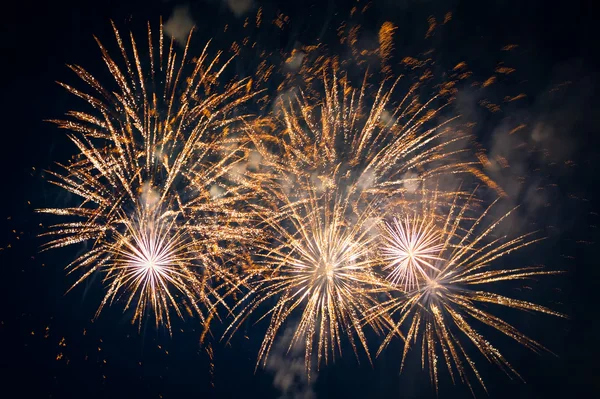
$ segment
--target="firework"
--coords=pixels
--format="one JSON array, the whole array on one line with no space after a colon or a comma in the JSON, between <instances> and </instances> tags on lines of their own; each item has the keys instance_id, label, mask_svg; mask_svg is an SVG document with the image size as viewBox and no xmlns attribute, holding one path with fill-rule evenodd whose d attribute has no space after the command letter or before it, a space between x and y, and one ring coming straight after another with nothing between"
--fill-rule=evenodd
<instances>
[{"instance_id":1,"label":"firework","mask_svg":"<svg viewBox=\"0 0 600 399\"><path fill-rule=\"evenodd\" d=\"M278 331L296 309L302 315L290 347L299 342L305 342L305 363L310 374L312 355L317 355L317 365L341 351L340 330L346 330L355 352L360 345L368 352L361 319L368 307L377 305L377 295L385 295L390 286L374 273L377 257L371 254L376 222L384 213L389 201L396 203L430 179L439 175L469 173L480 162L466 160L470 151L458 143L468 143L471 136L448 126L456 119L450 118L439 124L435 122L445 105L433 105L450 94L451 85L447 85L424 104L420 103L415 84L398 104L392 101L398 81L389 85L385 81L372 96L367 93L369 86L365 78L360 89L354 89L344 74L340 73L334 60L326 60L326 68L302 72L321 84L320 92L298 90L276 100L274 116L256 122L248 133L262 159L260 172L252 174L261 189L261 208L257 208L265 221L265 234L273 241L256 253L260 267L248 269L247 280L256 280L255 285L237 308L239 313L228 330L230 334L266 300L276 299L276 304L270 312L271 322L259 353L258 363L265 363ZM417 242L419 254L398 267L401 284L412 285L414 272L407 274L401 268L419 269L426 268L439 244L431 242L431 226L425 224L425 242ZM380 321L373 317L368 323L377 330ZM423 248L433 244L433 249Z\"/></svg>"},{"instance_id":2,"label":"firework","mask_svg":"<svg viewBox=\"0 0 600 399\"><path fill-rule=\"evenodd\" d=\"M254 271L260 277L246 297L240 303L242 307L229 329L232 334L240 324L265 301L275 300L275 304L261 319L270 315L271 320L260 350L257 364L265 364L278 332L287 320L296 312L300 314L300 320L290 343L290 349L299 343L305 346L305 364L309 377L314 354L317 356L317 366L324 360L335 359L336 353L341 353L341 335L345 331L357 357L358 347L362 345L368 356L368 350L361 320L365 311L376 304L376 293L383 291L384 284L375 274L371 245L373 241L372 227L376 224L371 218L374 213L368 210L356 215L349 209L348 196L332 190L320 195L319 190L307 182L302 186L307 196L303 199L294 199L294 194L283 194L288 205L275 216L265 220L266 229L271 230L272 244L264 248ZM376 320L371 326L378 328Z\"/></svg>"},{"instance_id":3,"label":"firework","mask_svg":"<svg viewBox=\"0 0 600 399\"><path fill-rule=\"evenodd\" d=\"M366 206L374 207L381 215L385 215L388 208L402 202L420 202L414 194L442 176L449 179L474 178L504 194L481 170L481 161L475 157L470 147L472 137L459 123L459 116L447 115L447 108L454 98L458 77L451 74L448 82L435 86L429 98L423 99L429 74L425 72L408 87L401 97L397 96L402 79L385 79L381 84L371 85L369 74L365 74L357 89L340 69L336 58L317 57L318 62L304 63L299 72L306 84L302 90L295 86L275 99L272 115L257 122L248 132L261 161L261 171L254 176L265 193L263 202L269 211L286 205L277 199L279 191L305 190L299 180L305 180L320 193L333 190L346 190L354 197L348 199L348 206L358 213ZM430 262L422 263L429 254L422 254L417 257L401 261L390 281L407 286L419 282L414 279L412 270L426 268ZM430 244L421 242L416 245Z\"/></svg>"},{"instance_id":4,"label":"firework","mask_svg":"<svg viewBox=\"0 0 600 399\"><path fill-rule=\"evenodd\" d=\"M133 301L137 303L134 319L141 319L146 307L153 308L158 320L168 323L167 308L175 305L176 299L170 289L179 292L187 306L197 310L199 301L211 310L213 305L202 285L215 283L208 276L221 274L227 256L235 254L240 244L259 232L245 224L250 218L241 205L251 192L249 185L236 171L247 161L244 140L229 134L230 128L244 116L229 117L230 113L250 98L244 80L227 83L225 90L220 88L219 79L230 60L220 63L221 52L211 59L207 45L199 57L190 60L188 55L191 33L181 56L175 49L173 41L166 45L161 24L158 37L154 37L148 24L148 54L145 58L131 34L129 51L117 29L113 26L121 58L121 67L97 39L105 62L119 90L108 90L86 70L76 65L70 67L93 91L89 94L62 83L67 90L92 106L93 112L70 111L68 120L53 120L59 127L72 131L69 137L80 151L73 161L62 166L63 173L49 172L53 183L81 199L75 207L44 209L39 211L77 220L53 225L47 235L54 237L45 248L55 248L86 242L89 248L68 267L83 273L74 286L97 271L103 271L111 283L100 309L122 291L128 291L127 308ZM154 259L154 266L149 267L150 259ZM195 272L204 277L194 277Z\"/></svg>"},{"instance_id":5,"label":"firework","mask_svg":"<svg viewBox=\"0 0 600 399\"><path fill-rule=\"evenodd\" d=\"M266 162L276 163L285 160L284 173L310 177L314 183L324 188L334 186L343 176L344 184L355 185L360 189L357 193L391 196L413 191L424 181L443 174L475 173L481 162L470 158L468 144L472 137L462 130L450 127L459 117L444 118L439 124L442 112L451 101L453 82L444 85L425 102L421 103L419 93L420 84L412 85L398 103L393 101L400 79L393 82L384 81L374 93L370 93L367 74L359 89L353 88L347 77L339 71L335 60L324 59L322 69L304 71L308 80L319 86L317 93L295 90L276 100L276 117L273 123L276 137L280 137L277 153L282 157L270 155L262 143L265 139L264 135L254 139Z\"/></svg>"},{"instance_id":6,"label":"firework","mask_svg":"<svg viewBox=\"0 0 600 399\"><path fill-rule=\"evenodd\" d=\"M476 330L477 323L487 325L510 337L526 347L537 352L545 349L544 347L486 309L485 305L492 304L525 311L533 311L563 317L560 313L533 303L508 297L494 292L498 284L504 281L524 280L558 273L551 271L545 271L540 267L497 267L494 262L510 253L540 241L533 232L512 238L507 234L499 232L499 227L516 209L510 211L492 222L486 222L498 201L483 209L474 196L464 199L456 195L445 209L424 205L422 209L423 217L436 222L427 231L428 242L441 244L432 254L430 267L424 268L410 277L418 280L410 289L371 309L371 317L381 317L388 320L390 332L380 347L378 354L388 345L393 336L400 335L404 340L402 368L410 347L420 341L423 365L427 362L433 384L438 388L438 353L445 363L453 381L456 375L471 388L467 372L470 368L485 389L484 382L472 358L467 352L465 342L470 341L487 360L496 364L506 371L519 375L497 348ZM409 224L394 225L403 230L399 236L414 236L414 225Z\"/></svg>"},{"instance_id":7,"label":"firework","mask_svg":"<svg viewBox=\"0 0 600 399\"><path fill-rule=\"evenodd\" d=\"M378 333L389 330L378 354L399 334L404 340L402 368L409 349L420 340L423 367L427 362L433 384L438 387L438 359L443 359L451 375L469 384L469 368L486 388L464 343L470 340L486 359L515 374L511 364L474 328L476 323L489 325L534 351L546 349L480 305L490 304L562 316L546 307L496 294L496 283L553 274L538 267L495 268L496 260L540 240L533 233L510 238L497 228L513 211L489 223L485 223L496 203L485 209L471 192L427 188L440 179L473 176L501 194L502 190L479 169L486 155L471 156L471 136L448 110L457 93L457 82L469 76L464 63L457 64L444 83L427 88L432 75L432 61L405 57L400 64L416 71L408 82L391 78L394 25L386 23L379 32L383 82L371 86L369 72L355 88L336 57L317 56L321 46L294 51L283 68L298 69L301 90L288 75L279 86L279 96L271 103L266 95L257 101L261 110L272 105L272 113L257 119L244 114L243 105L255 95L258 83L268 83L274 68L263 59L254 79L220 83L231 59L221 62L222 53L210 57L208 45L197 59L188 57L191 35L181 53L175 50L173 41L165 45L162 24L156 38L148 25L148 56L143 56L131 34L128 46L113 25L121 60L117 62L98 40L103 58L117 88L107 89L81 66L69 66L91 90L92 95L63 83L64 88L93 107L91 112L72 111L56 123L67 131L80 153L59 172L48 172L57 186L78 198L76 206L38 210L66 219L43 235L52 237L45 250L84 243L87 249L67 268L81 273L73 287L100 271L107 290L96 315L108 305L121 300L140 326L146 313L171 330L171 314L198 316L203 324L202 342L219 306L234 317L224 336L230 338L251 315L258 313L270 321L258 355L257 366L265 364L283 326L299 316L288 349L303 345L305 367L309 376L316 357L317 367L342 355L342 340L348 340L357 358L363 349L371 362L365 331L368 326ZM345 39L355 55L357 31L352 28ZM233 294L242 296L234 307L225 300ZM402 96L395 95L403 85L407 87Z\"/></svg>"}]
</instances>

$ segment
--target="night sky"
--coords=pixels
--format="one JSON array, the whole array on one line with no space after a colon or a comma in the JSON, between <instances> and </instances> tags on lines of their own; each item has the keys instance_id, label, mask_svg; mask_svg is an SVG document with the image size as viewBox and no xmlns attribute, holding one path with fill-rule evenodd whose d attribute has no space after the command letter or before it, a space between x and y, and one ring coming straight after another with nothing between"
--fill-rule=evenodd
<instances>
[{"instance_id":1,"label":"night sky","mask_svg":"<svg viewBox=\"0 0 600 399\"><path fill-rule=\"evenodd\" d=\"M338 0L304 1L173 1L107 1L45 2L34 5L22 1L3 6L2 41L2 130L0 239L0 397L45 398L165 398L238 397L277 398L284 395L274 381L275 369L255 369L256 356L265 330L265 323L240 331L227 347L219 341L224 326L217 323L209 340L213 361L206 346L197 343L201 329L195 319L175 320L172 336L149 321L139 332L119 306L105 309L98 319L92 320L103 292L100 278L94 278L66 293L76 278L65 274L64 267L85 247L72 247L40 254L42 226L49 221L33 211L37 208L60 205L70 198L44 180L44 170L55 168L53 162L65 161L77 151L61 130L43 120L59 117L83 104L54 82L80 83L64 64L75 62L101 77L105 72L93 34L106 42L112 42L111 19L121 28L143 33L147 19L156 24L161 14L166 21L175 7L187 4L201 42L214 36L215 46L227 46L246 16L232 5L250 4L247 16L263 5L266 15L280 10L291 18L288 31L276 37L256 31L256 39L272 49L291 50L296 43L335 43L337 28L355 2ZM529 169L527 183L546 186L541 206L533 206L527 193L519 193L514 201L528 203L527 222L543 227L550 237L544 244L513 259L543 264L552 270L564 270L568 273L532 283L529 299L570 315L569 321L538 314L500 314L554 353L534 354L505 337L489 333L527 383L507 377L502 371L478 358L489 393L476 386L477 397L506 398L549 398L592 397L600 390L598 286L600 280L595 225L600 224L597 175L600 116L597 17L591 1L464 0L373 0L368 19L361 23L375 35L382 22L391 20L399 29L396 51L409 55L419 51L430 14L441 20L449 10L454 14L450 26L433 40L442 66L449 67L464 59L483 79L504 56L499 50L507 44L520 45L509 61L517 70L516 77L495 89L500 99L506 93L527 92L527 98L498 115L476 114L478 140L491 152L501 144L495 139L505 125L523 120L529 126L542 126L550 132L539 144L543 158L511 160ZM395 341L371 366L363 354L359 365L349 349L341 360L322 368L310 384L300 383L285 398L311 394L321 398L433 398L437 396L416 356L399 376L401 344ZM471 395L465 385L454 385L443 368L438 398L463 398ZM233 65L238 76L250 75L255 64L242 58ZM221 33L225 24L232 25L227 35Z\"/></svg>"}]
</instances>

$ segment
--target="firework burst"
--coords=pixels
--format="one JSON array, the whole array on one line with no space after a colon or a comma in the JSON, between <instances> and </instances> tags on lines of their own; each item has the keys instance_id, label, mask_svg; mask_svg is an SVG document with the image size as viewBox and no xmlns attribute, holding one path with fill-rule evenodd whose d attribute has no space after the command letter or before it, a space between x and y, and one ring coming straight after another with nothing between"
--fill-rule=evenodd
<instances>
[{"instance_id":1,"label":"firework burst","mask_svg":"<svg viewBox=\"0 0 600 399\"><path fill-rule=\"evenodd\" d=\"M259 276L252 289L240 303L242 307L229 329L231 334L252 313L263 303L274 300L274 305L260 319L270 315L271 320L260 350L257 364L265 364L278 332L287 320L294 314L300 314L300 320L290 344L290 349L299 342L305 345L305 364L309 376L315 352L317 357L317 366L324 360L335 359L336 353L341 353L342 344L341 339L344 330L357 356L359 346L363 347L370 359L361 319L365 311L376 304L376 293L385 292L384 285L373 269L375 258L371 255L373 238L372 230L376 223L371 219L373 212L368 210L355 215L349 208L348 196L332 189L323 194L308 183L302 187L308 195L303 199L291 200L289 195L283 194L288 203L274 217L265 219L265 228L270 230L273 241L259 256L254 273ZM378 330L378 320L370 324Z\"/></svg>"},{"instance_id":2,"label":"firework burst","mask_svg":"<svg viewBox=\"0 0 600 399\"><path fill-rule=\"evenodd\" d=\"M338 70L335 60L324 59L322 68L304 71L306 81L317 82L318 89L305 92L297 89L275 100L276 116L272 123L275 137L256 136L252 139L262 154L266 164L277 164L287 174L309 177L317 187L330 188L343 179L345 184L357 186L356 193L382 197L413 192L421 183L439 175L452 174L473 174L485 178L478 170L481 162L470 158L468 144L472 137L464 131L450 127L459 117L442 118L442 112L452 100L455 82L448 82L422 104L418 92L422 84L413 84L398 102L393 101L400 79L392 82L384 81L371 96L367 74L359 89L354 88L346 76ZM265 147L264 142L278 142L277 155L273 156Z\"/></svg>"},{"instance_id":3,"label":"firework burst","mask_svg":"<svg viewBox=\"0 0 600 399\"><path fill-rule=\"evenodd\" d=\"M484 389L485 384L472 358L466 350L465 342L470 341L487 360L500 366L505 372L520 376L497 348L476 330L477 324L490 326L537 353L545 348L487 309L484 305L491 304L526 311L533 311L563 317L564 315L542 306L496 293L495 289L502 281L519 281L558 273L544 270L540 267L497 267L495 262L511 253L540 241L532 232L512 238L507 234L499 233L500 224L512 215L515 209L490 222L486 222L498 201L481 210L481 204L472 197L465 199L456 195L444 212L438 207L423 206L424 217L437 222L431 228L439 238L440 245L433 254L432 266L415 275L419 282L409 290L373 308L370 317L386 318L390 327L390 332L380 347L378 355L396 334L404 339L402 368L410 348L420 340L423 368L427 362L433 384L438 388L439 358L443 359L453 381L456 375L472 389L467 372L470 368ZM402 234L409 237L411 232L406 229Z\"/></svg>"},{"instance_id":4,"label":"firework burst","mask_svg":"<svg viewBox=\"0 0 600 399\"><path fill-rule=\"evenodd\" d=\"M108 292L99 308L98 314L106 303L122 296L126 297L126 310L132 303L135 309L134 320L141 320L148 306L153 310L157 326L162 321L170 327L169 307L173 308L181 318L180 303L174 297L173 290L182 295L183 301L195 298L195 293L190 291L201 285L194 270L195 264L194 242L186 242L191 236L186 234L185 230L176 226L176 219L169 219L167 215L159 215L151 211L147 211L131 220L122 221L126 226L125 233L115 232L116 238L111 251L114 255L104 266L107 271L105 279L109 283ZM183 306L196 310L198 314L202 314L194 301L190 301Z\"/></svg>"},{"instance_id":5,"label":"firework burst","mask_svg":"<svg viewBox=\"0 0 600 399\"><path fill-rule=\"evenodd\" d=\"M156 38L148 25L148 55L144 58L131 34L129 51L117 29L113 26L121 58L121 66L97 39L103 58L118 88L115 92L107 89L87 71L76 65L69 67L93 90L91 95L62 83L68 91L87 102L95 112L70 111L68 120L52 121L72 132L69 137L79 150L79 155L63 167L63 173L49 172L53 183L81 199L75 207L44 209L39 211L78 220L54 225L46 235L54 237L45 248L55 248L86 242L89 249L69 266L71 270L83 272L76 285L97 271L105 272L111 283L100 309L124 289L129 292L126 306L137 303L134 319L140 319L149 305L161 321L169 322L167 308L174 305L176 298L169 290L175 289L196 312L200 301L210 310L213 304L199 284L211 284L210 279L193 277L193 271L198 269L203 276L215 274L242 243L259 233L246 225L250 217L241 204L252 194L249 185L236 171L247 157L244 140L234 136L229 129L244 117L229 115L253 95L247 93L246 81L230 82L221 90L219 81L229 61L220 62L221 52L211 59L207 45L199 57L190 60L188 53L192 33L181 55L174 48L174 42L165 45L162 24Z\"/></svg>"},{"instance_id":6,"label":"firework burst","mask_svg":"<svg viewBox=\"0 0 600 399\"><path fill-rule=\"evenodd\" d=\"M276 298L276 304L270 312L271 322L259 353L258 363L265 362L279 329L295 310L302 314L291 344L304 341L306 345L305 367L310 371L312 355L317 354L317 364L341 351L340 330L346 329L355 353L360 345L368 352L361 319L369 306L376 306L378 293L384 295L391 285L378 277L374 270L378 260L372 253L374 229L389 203L397 203L434 177L449 174L471 174L480 162L468 160L470 135L449 127L454 118L435 123L451 97L453 84L449 83L424 104L419 101L418 84L413 85L398 104L392 100L398 82L384 82L371 97L366 75L360 89L353 88L345 75L339 72L335 60L325 60L326 67L316 70L304 70L310 81L320 83L320 91L296 91L275 100L275 116L259 120L247 132L262 160L260 173L252 173L261 188L263 217L271 242L256 254L261 266L248 270L247 281L255 280L255 285L238 308L239 313L229 329L230 333L265 301ZM408 258L398 262L390 278L394 282L409 286L418 282L416 274L431 266L441 244L434 241L432 225L416 223L417 243L397 237L394 257L403 249L410 252ZM380 320L371 317L368 323L377 330ZM359 337L357 346L353 335Z\"/></svg>"}]
</instances>

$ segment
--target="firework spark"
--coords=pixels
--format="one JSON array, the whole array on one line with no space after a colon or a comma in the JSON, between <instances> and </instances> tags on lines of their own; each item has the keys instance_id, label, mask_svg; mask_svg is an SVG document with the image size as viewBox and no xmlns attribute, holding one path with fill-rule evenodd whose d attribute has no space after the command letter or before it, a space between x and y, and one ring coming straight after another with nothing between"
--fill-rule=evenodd
<instances>
[{"instance_id":1,"label":"firework spark","mask_svg":"<svg viewBox=\"0 0 600 399\"><path fill-rule=\"evenodd\" d=\"M442 220L434 226L441 246L435 253L435 259L430 267L423 269L424 273L418 274L419 283L414 285L412 289L371 309L371 317L381 317L388 320L390 332L380 347L378 355L396 334L404 338L402 368L410 347L421 339L422 360L424 368L426 358L433 385L438 388L438 356L440 352L453 381L456 375L472 389L467 372L470 368L485 389L485 384L475 364L465 347L464 341L470 341L487 360L496 364L508 373L519 375L496 347L477 331L474 325L483 324L492 327L530 349L539 353L544 347L486 309L481 305L492 304L525 311L533 311L563 317L560 313L533 303L504 296L493 291L500 282L513 280L524 280L558 273L551 271L545 271L540 267L523 267L503 268L495 267L495 261L541 240L535 237L535 233L528 233L512 238L507 234L498 234L499 225L513 213L514 209L490 223L485 223L497 201L482 210L473 197L462 200L457 196L450 204L445 217L438 216L445 213L434 207L424 207L424 214L431 220ZM397 320L389 316L397 315Z\"/></svg>"},{"instance_id":2,"label":"firework spark","mask_svg":"<svg viewBox=\"0 0 600 399\"><path fill-rule=\"evenodd\" d=\"M131 34L129 51L117 29L113 27L122 58L122 67L97 39L104 60L119 90L108 90L86 70L76 65L69 67L93 90L91 95L62 83L66 89L92 106L94 113L70 111L68 120L53 120L59 127L72 131L69 137L79 150L79 155L67 165L61 165L64 173L48 172L56 185L80 198L81 202L75 207L44 209L39 211L79 220L53 225L47 234L54 237L45 248L55 248L85 242L91 247L70 265L69 269L83 271L75 286L97 271L104 271L111 281L107 295L100 308L122 290L130 290L126 308L139 295L134 319L140 319L146 306L153 308L160 321L170 324L165 314L176 299L169 290L173 288L198 310L197 302L203 302L209 310L213 305L192 274L193 269L201 270L203 276L209 275L208 270L222 270L223 258L236 252L239 245L258 233L256 229L247 227L248 215L240 204L252 193L248 184L236 171L245 161L247 154L243 140L230 134L228 130L244 116L230 117L230 113L251 97L244 80L229 83L223 91L218 82L229 61L220 62L221 52L211 59L207 45L199 57L190 60L188 55L191 33L181 56L174 48L174 42L165 45L162 24L157 38L148 26L148 56L144 58ZM191 243L195 254L177 251L185 243ZM152 255L154 259L154 267L146 267ZM188 268L192 257L198 268ZM155 218L166 216L168 223Z\"/></svg>"}]
</instances>

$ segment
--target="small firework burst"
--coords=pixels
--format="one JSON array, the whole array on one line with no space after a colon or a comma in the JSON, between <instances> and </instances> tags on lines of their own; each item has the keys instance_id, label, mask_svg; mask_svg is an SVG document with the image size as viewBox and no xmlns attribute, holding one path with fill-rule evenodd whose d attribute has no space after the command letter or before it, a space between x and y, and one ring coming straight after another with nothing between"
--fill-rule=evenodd
<instances>
[{"instance_id":1,"label":"small firework burst","mask_svg":"<svg viewBox=\"0 0 600 399\"><path fill-rule=\"evenodd\" d=\"M419 283L431 271L437 270L435 264L439 259L438 254L443 247L440 236L433 221L406 216L404 219L394 218L391 224L385 223L383 237L386 242L382 249L382 260L384 264L383 271L389 270L387 278L395 285L399 285L406 291L419 288Z\"/></svg>"},{"instance_id":2,"label":"small firework burst","mask_svg":"<svg viewBox=\"0 0 600 399\"><path fill-rule=\"evenodd\" d=\"M99 313L104 305L121 296L126 296L125 309L133 305L135 309L134 320L141 320L148 308L153 310L157 327L161 322L170 327L169 308L173 308L181 318L180 306L183 299L185 307L193 308L201 315L195 300L196 296L194 290L200 283L194 268L199 266L195 261L194 243L190 241L192 236L186 233L185 229L176 225L176 219L156 212L144 210L142 214L124 222L126 229L124 233L116 232L110 250L113 256L104 266L107 271L105 279L109 284L107 293L98 312ZM184 298L180 301L175 299L173 290Z\"/></svg>"}]
</instances>

